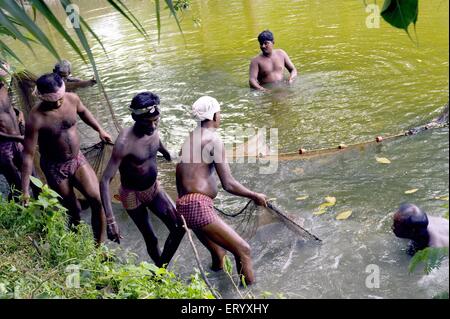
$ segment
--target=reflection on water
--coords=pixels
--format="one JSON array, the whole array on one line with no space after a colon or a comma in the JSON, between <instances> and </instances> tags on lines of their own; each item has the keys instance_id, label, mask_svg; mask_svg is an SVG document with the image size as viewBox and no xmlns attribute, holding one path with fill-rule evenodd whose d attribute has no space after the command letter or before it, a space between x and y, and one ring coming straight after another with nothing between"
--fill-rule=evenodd
<instances>
[{"instance_id":1,"label":"reflection on water","mask_svg":"<svg viewBox=\"0 0 450 319\"><path fill-rule=\"evenodd\" d=\"M108 53L106 57L99 45L94 44L94 54L116 113L124 126L132 124L127 108L134 94L143 90L152 90L161 96L163 114L161 128L164 141L172 149L178 149L187 133L194 125L186 110L202 94L212 95L223 103L223 136L228 139L234 126L279 128L280 151L294 151L301 147L309 149L369 140L375 136L393 134L422 123L434 116L433 112L448 101L448 2L437 0L420 1L420 19L417 30L421 46L415 47L405 34L382 23L381 29L366 29L363 1L333 1L245 0L213 1L194 0L191 11L181 17L185 42L173 21L164 14L161 44L157 43L156 21L151 2L133 0L126 3L149 31L151 40L146 40L102 0L80 1L82 12L103 41ZM414 202L432 214L441 216L446 210L432 197L448 194L448 130L444 129L367 148L311 160L281 162L277 174L260 176L255 165L233 165L233 173L243 184L276 198L281 207L306 219L306 226L324 240L323 246L318 246L296 240L283 225L271 222L263 212L258 212L258 232L250 239L258 282L253 289L257 295L264 291L279 292L291 298L347 297L366 298L409 298L430 297L448 287L448 262L443 271L425 278L418 272L410 276L407 271L409 259L404 252L405 242L394 238L390 231L390 214L404 201ZM287 51L300 73L298 80L291 86L278 88L268 95L248 90L248 66L250 59L258 53L257 34L267 27L274 32L277 46ZM115 205L125 237L123 246L138 253L141 259L148 259L140 234L120 206ZM107 107L96 86L79 92L84 102L103 123L113 131ZM177 254L173 269L187 276L196 264L185 239ZM54 35L57 47L73 63L74 75L90 79L93 72ZM365 269L368 264L377 264L381 270L381 288L372 290L365 288ZM55 61L43 49L36 48L39 60L29 66L37 74L50 71ZM334 211L314 218L312 213L328 194L335 196L339 202ZM174 166L161 163L161 179L171 195L175 196ZM232 288L224 274L211 274L213 282L225 296L232 296ZM224 207L237 210L244 202L221 193L217 203ZM354 210L350 220L339 222L334 219L337 213L349 209ZM384 166L375 161L375 155L391 158L393 164ZM98 136L86 128L83 139L91 144ZM160 237L166 235L165 228L154 219ZM406 196L403 191L418 187L420 192ZM304 193L311 197L300 203L294 199ZM207 264L210 256L201 248L202 261ZM28 50L16 45L22 56L28 55ZM200 25L192 23L194 18L201 21ZM236 228L240 221L230 221Z\"/></svg>"},{"instance_id":2,"label":"reflection on water","mask_svg":"<svg viewBox=\"0 0 450 319\"><path fill-rule=\"evenodd\" d=\"M265 291L281 293L290 298L428 298L448 289L448 262L443 264L442 269L426 276L418 270L413 274L408 273L409 257L406 253L407 241L396 238L390 230L392 214L403 201L417 204L431 215L442 217L445 213L444 203L433 198L448 194L448 128L434 131L381 144L328 156L318 159L281 162L277 173L273 175L257 175L257 165L233 164L233 172L246 185L277 199L277 205L292 214L305 219L305 227L323 240L323 245L303 241L277 220L272 218L263 210L257 211L255 217L242 226L243 219L225 219L234 227L248 235L255 226L259 228L250 240L257 278L257 283L252 289L257 296ZM117 204L117 210L124 237L123 246L137 252L142 260L149 260L140 235L132 222ZM196 265L188 242L185 238L176 255L171 269L188 276ZM381 281L379 289L369 289L365 287L366 267L372 263L380 267ZM234 297L234 289L225 275L220 273L211 273L212 281L224 296ZM230 211L238 211L246 202L221 192L216 202L219 207L225 207ZM161 163L163 184L171 195L175 197L173 165ZM327 195L337 197L337 205L322 216L312 215ZM203 265L206 269L210 263L210 256L204 247L197 241ZM167 232L159 220L151 218L157 229L159 238L165 238ZM336 214L352 209L353 214L347 221L336 221ZM376 162L377 157L388 157L392 162L389 166ZM420 189L416 194L406 195L405 191L415 188ZM310 197L303 201L296 201L297 196L306 194Z\"/></svg>"}]
</instances>

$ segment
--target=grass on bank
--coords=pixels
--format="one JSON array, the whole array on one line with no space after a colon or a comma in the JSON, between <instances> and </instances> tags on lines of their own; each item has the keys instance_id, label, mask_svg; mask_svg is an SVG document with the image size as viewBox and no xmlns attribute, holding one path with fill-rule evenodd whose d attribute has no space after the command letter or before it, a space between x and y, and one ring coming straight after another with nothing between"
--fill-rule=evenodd
<instances>
[{"instance_id":1,"label":"grass on bank","mask_svg":"<svg viewBox=\"0 0 450 319\"><path fill-rule=\"evenodd\" d=\"M141 298L145 299L162 298L190 299L199 298L213 298L198 272L193 274L187 282L170 271L145 262L137 264L134 257L130 255L120 257L117 250L112 250L103 245L96 248L90 226L83 223L74 231L68 230L65 209L59 204L58 195L45 185L38 200L32 200L28 207L0 198L0 298L86 298L90 299Z\"/></svg>"}]
</instances>

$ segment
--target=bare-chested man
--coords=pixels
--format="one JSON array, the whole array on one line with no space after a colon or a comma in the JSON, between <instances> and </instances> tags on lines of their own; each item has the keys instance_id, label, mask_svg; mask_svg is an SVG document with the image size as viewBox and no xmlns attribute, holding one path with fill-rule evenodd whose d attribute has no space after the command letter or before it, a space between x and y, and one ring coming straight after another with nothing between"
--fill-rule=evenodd
<instances>
[{"instance_id":1,"label":"bare-chested man","mask_svg":"<svg viewBox=\"0 0 450 319\"><path fill-rule=\"evenodd\" d=\"M7 63L0 60L0 144L0 174L4 175L11 189L17 190L21 191L21 178L20 171L22 163L22 153L23 147L21 143L23 142L24 138L20 130L17 115L12 106L5 83L9 67ZM12 198L14 194L10 192L10 198Z\"/></svg>"},{"instance_id":2,"label":"bare-chested man","mask_svg":"<svg viewBox=\"0 0 450 319\"><path fill-rule=\"evenodd\" d=\"M250 66L249 84L251 88L263 91L269 91L263 87L266 84L278 83L284 81L284 67L290 72L290 76L287 81L291 85L297 76L297 71L286 52L280 49L274 49L274 38L273 33L267 30L258 35L258 39L262 53L256 57L252 59Z\"/></svg>"},{"instance_id":3,"label":"bare-chested man","mask_svg":"<svg viewBox=\"0 0 450 319\"><path fill-rule=\"evenodd\" d=\"M66 60L62 60L54 66L53 72L57 74L65 81L66 91L71 92L75 91L80 88L90 87L96 84L98 82L94 78L89 80L84 80L77 78L71 76L71 63Z\"/></svg>"},{"instance_id":4,"label":"bare-chested man","mask_svg":"<svg viewBox=\"0 0 450 319\"><path fill-rule=\"evenodd\" d=\"M105 208L107 223L108 238L119 243L121 236L114 218L111 202L109 186L111 180L119 169L121 178L120 199L124 207L142 234L145 241L148 253L157 266L161 267L168 264L177 250L185 232L181 224L177 226L177 219L175 206L173 202L161 186L157 178L157 166L156 157L158 152L162 154L166 160L171 161L171 157L160 139L158 128L160 118L159 97L151 92L145 92L137 95L133 98L130 108L135 123L133 127L123 129L115 142L111 158L105 171L100 185L102 201ZM160 251L157 238L154 233L148 214L148 208L161 219L170 231L162 253Z\"/></svg>"},{"instance_id":5,"label":"bare-chested man","mask_svg":"<svg viewBox=\"0 0 450 319\"><path fill-rule=\"evenodd\" d=\"M412 240L411 253L428 247L449 247L449 220L440 217L426 216L428 215L415 205L409 204L403 204L394 215L392 229L396 236L400 238L406 238Z\"/></svg>"},{"instance_id":6,"label":"bare-chested man","mask_svg":"<svg viewBox=\"0 0 450 319\"><path fill-rule=\"evenodd\" d=\"M247 284L253 283L255 279L253 271L250 248L249 244L243 239L214 212L213 201L218 192L216 172L225 190L232 194L252 199L259 205L266 206L267 199L265 195L250 191L235 180L227 163L224 144L216 132L220 125L221 119L219 103L213 98L205 96L194 103L193 108L194 118L199 122L199 126L189 135L181 150L181 162L177 165L176 178L179 198L177 202L177 214L185 219L188 227L193 230L198 238L207 248L210 252L212 257L212 270L223 270L223 259L226 253L225 249L231 252L235 257L239 274L243 275Z\"/></svg>"},{"instance_id":7,"label":"bare-chested man","mask_svg":"<svg viewBox=\"0 0 450 319\"><path fill-rule=\"evenodd\" d=\"M77 130L77 120L78 116L87 124L99 133L100 139L105 142L112 142L110 135L104 131L92 114L83 104L77 94L65 92L65 84L59 75L52 73L41 76L36 82L36 93L41 101L31 111L27 120L24 145L24 157L22 171L22 185L25 201L28 197L27 189L30 182L30 176L36 145L39 144L40 160L41 168L45 175L49 186L61 195L63 205L68 209L70 225L79 225L81 208L78 200L74 192L74 187L78 189L86 198L92 210L92 225L95 239L99 243L105 240L105 217L100 196L98 179L94 171L80 151L80 140Z\"/></svg>"}]
</instances>

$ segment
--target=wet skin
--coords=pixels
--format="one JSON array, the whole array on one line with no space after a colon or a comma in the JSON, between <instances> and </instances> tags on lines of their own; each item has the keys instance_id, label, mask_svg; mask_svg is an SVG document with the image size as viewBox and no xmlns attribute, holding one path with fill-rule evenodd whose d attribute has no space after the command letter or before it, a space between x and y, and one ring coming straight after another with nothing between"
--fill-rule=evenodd
<instances>
[{"instance_id":1,"label":"wet skin","mask_svg":"<svg viewBox=\"0 0 450 319\"><path fill-rule=\"evenodd\" d=\"M63 98L56 102L41 102L31 110L26 126L24 149L24 159L22 169L22 188L26 190L30 182L29 178L35 150L38 144L42 161L48 161L62 163L74 158L80 153L80 140L77 130L77 116L99 133L100 139L105 142L111 142L111 137L101 127L90 111L85 107L77 95L72 93L66 93ZM78 225L80 221L80 215L81 209L80 204L74 192L74 187L78 189L86 198L92 210L92 225L95 238L98 243L104 241L105 233L105 218L101 202L97 177L93 169L88 163L79 167L73 176L57 184L50 182L49 186L61 195L63 204L68 210L71 225ZM25 202L28 197L28 192L24 191Z\"/></svg>"},{"instance_id":2,"label":"wet skin","mask_svg":"<svg viewBox=\"0 0 450 319\"><path fill-rule=\"evenodd\" d=\"M161 141L157 128L159 124L159 116L145 118L137 118L134 126L121 131L115 143L111 158L100 183L101 195L107 218L107 230L108 238L119 243L122 237L114 218L109 187L110 182L119 169L122 186L130 190L142 191L151 188L157 180L157 165L156 156L159 151L166 159L171 162L171 156ZM157 195L150 204L141 206L135 209L127 211L143 236L150 256L157 266L161 267L169 263L176 251L184 235L184 230L181 225L177 225L176 209L174 203L163 189L159 188ZM148 214L148 208L164 222L170 233L165 243L163 253L158 246L158 240L154 233Z\"/></svg>"},{"instance_id":3,"label":"wet skin","mask_svg":"<svg viewBox=\"0 0 450 319\"><path fill-rule=\"evenodd\" d=\"M262 85L273 83L278 83L284 81L284 70L285 68L291 73L287 83L292 83L297 76L297 71L295 67L286 52L280 49L273 49L273 42L269 41L266 41L260 44L261 54L251 60L249 78L249 86L258 90L266 90Z\"/></svg>"},{"instance_id":4,"label":"wet skin","mask_svg":"<svg viewBox=\"0 0 450 319\"><path fill-rule=\"evenodd\" d=\"M23 137L20 132L19 125L16 115L9 98L7 88L0 81L0 144L3 142L23 142ZM15 158L9 159L5 158L0 160L0 173L4 175L10 187L14 189L21 190L21 183L20 168L22 164L22 155L20 152ZM14 195L10 192L10 199Z\"/></svg>"},{"instance_id":5,"label":"wet skin","mask_svg":"<svg viewBox=\"0 0 450 319\"><path fill-rule=\"evenodd\" d=\"M229 165L226 161L224 144L214 130L220 126L220 113L217 112L214 121L206 121L192 132L182 147L181 160L176 169L176 183L179 197L193 193L201 193L213 199L217 196L218 189L215 174L216 172L224 189L232 194L252 199L259 205L266 206L267 196L249 190L236 181L232 175ZM194 231L197 237L211 253L213 270L223 270L223 260L227 249L234 255L238 272L245 280L247 284L252 284L255 280L252 263L250 245L234 231L234 230L218 217L215 222ZM200 154L204 154L198 158L195 157Z\"/></svg>"}]
</instances>

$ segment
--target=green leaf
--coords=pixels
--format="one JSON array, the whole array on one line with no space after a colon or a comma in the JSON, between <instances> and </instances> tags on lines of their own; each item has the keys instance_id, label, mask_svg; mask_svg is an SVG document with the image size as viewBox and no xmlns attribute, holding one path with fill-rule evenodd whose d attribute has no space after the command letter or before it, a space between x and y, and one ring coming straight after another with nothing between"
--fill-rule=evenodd
<instances>
[{"instance_id":1,"label":"green leaf","mask_svg":"<svg viewBox=\"0 0 450 319\"><path fill-rule=\"evenodd\" d=\"M143 27L140 23L132 13L121 0L107 0L110 5L114 7L117 11L131 23L132 23L135 28L146 38L148 38L148 35Z\"/></svg>"},{"instance_id":2,"label":"green leaf","mask_svg":"<svg viewBox=\"0 0 450 319\"><path fill-rule=\"evenodd\" d=\"M412 23L416 25L418 18L418 13L419 9L418 0L385 0L384 5L381 12L381 15L386 22L397 28L405 30L405 31L412 40L408 30L409 25Z\"/></svg>"},{"instance_id":3,"label":"green leaf","mask_svg":"<svg viewBox=\"0 0 450 319\"><path fill-rule=\"evenodd\" d=\"M107 52L102 42L98 36L91 28L87 23L84 18L80 16L80 21L81 23L89 32L95 39L100 45L101 46L104 53L108 56Z\"/></svg>"},{"instance_id":4,"label":"green leaf","mask_svg":"<svg viewBox=\"0 0 450 319\"><path fill-rule=\"evenodd\" d=\"M155 7L157 23L158 35L158 42L160 42L161 32L161 23L160 6L160 0L155 0Z\"/></svg>"},{"instance_id":5,"label":"green leaf","mask_svg":"<svg viewBox=\"0 0 450 319\"><path fill-rule=\"evenodd\" d=\"M233 269L232 263L229 257L227 256L225 256L224 259L224 269L227 274L232 275Z\"/></svg>"},{"instance_id":6,"label":"green leaf","mask_svg":"<svg viewBox=\"0 0 450 319\"><path fill-rule=\"evenodd\" d=\"M15 54L13 50L11 50L1 39L0 42L0 50L2 50L4 51L18 61L22 64L24 64L23 63L19 57Z\"/></svg>"},{"instance_id":7,"label":"green leaf","mask_svg":"<svg viewBox=\"0 0 450 319\"><path fill-rule=\"evenodd\" d=\"M324 203L319 206L319 210L325 210L326 208L334 206L336 204L327 202L325 203Z\"/></svg>"},{"instance_id":8,"label":"green leaf","mask_svg":"<svg viewBox=\"0 0 450 319\"><path fill-rule=\"evenodd\" d=\"M424 249L417 252L413 257L410 263L408 268L410 273L414 272L416 268L419 264L423 263L425 267L424 268L425 273L428 274L434 269L438 269L441 265L443 260L449 255L449 247L438 248L434 247L429 247Z\"/></svg>"},{"instance_id":9,"label":"green leaf","mask_svg":"<svg viewBox=\"0 0 450 319\"><path fill-rule=\"evenodd\" d=\"M338 215L337 215L336 219L339 220L345 220L349 218L352 214L352 211L351 210L343 212Z\"/></svg>"},{"instance_id":10,"label":"green leaf","mask_svg":"<svg viewBox=\"0 0 450 319\"><path fill-rule=\"evenodd\" d=\"M45 3L44 1L38 0L29 0L33 6L33 8L37 9L45 18L56 30L69 44L80 57L86 64L86 60L77 44L74 42L70 35L66 32L64 28L51 11Z\"/></svg>"},{"instance_id":11,"label":"green leaf","mask_svg":"<svg viewBox=\"0 0 450 319\"><path fill-rule=\"evenodd\" d=\"M30 181L37 187L42 189L42 188L44 185L39 179L33 176L30 176Z\"/></svg>"},{"instance_id":12,"label":"green leaf","mask_svg":"<svg viewBox=\"0 0 450 319\"><path fill-rule=\"evenodd\" d=\"M49 195L50 195L54 198L62 198L58 193L53 190L49 188L47 191Z\"/></svg>"},{"instance_id":13,"label":"green leaf","mask_svg":"<svg viewBox=\"0 0 450 319\"><path fill-rule=\"evenodd\" d=\"M33 36L37 38L42 45L53 55L60 61L60 56L48 38L42 31L30 18L24 10L14 1L0 1L0 8L4 9L7 12L13 17L20 21L21 25L29 31Z\"/></svg>"},{"instance_id":14,"label":"green leaf","mask_svg":"<svg viewBox=\"0 0 450 319\"><path fill-rule=\"evenodd\" d=\"M313 215L318 216L326 213L326 210L324 209L319 209L319 210L313 213Z\"/></svg>"},{"instance_id":15,"label":"green leaf","mask_svg":"<svg viewBox=\"0 0 450 319\"><path fill-rule=\"evenodd\" d=\"M27 39L16 27L10 20L8 16L2 11L4 10L0 10L0 25L8 30L14 37L18 39L23 43L28 46L29 49L34 53L32 48Z\"/></svg>"},{"instance_id":16,"label":"green leaf","mask_svg":"<svg viewBox=\"0 0 450 319\"><path fill-rule=\"evenodd\" d=\"M243 275L240 276L241 280L241 283L244 288L247 288L247 284L245 280L245 276Z\"/></svg>"},{"instance_id":17,"label":"green leaf","mask_svg":"<svg viewBox=\"0 0 450 319\"><path fill-rule=\"evenodd\" d=\"M175 19L180 32L182 35L184 40L184 34L181 27L177 14L177 13L174 7L173 2L172 0L165 0L166 3L171 12Z\"/></svg>"},{"instance_id":18,"label":"green leaf","mask_svg":"<svg viewBox=\"0 0 450 319\"><path fill-rule=\"evenodd\" d=\"M330 204L332 205L330 206L334 206L336 203L336 197L328 196L326 197L325 198L326 202Z\"/></svg>"},{"instance_id":19,"label":"green leaf","mask_svg":"<svg viewBox=\"0 0 450 319\"><path fill-rule=\"evenodd\" d=\"M376 157L377 162L383 164L391 164L391 161L389 159L382 157Z\"/></svg>"}]
</instances>

